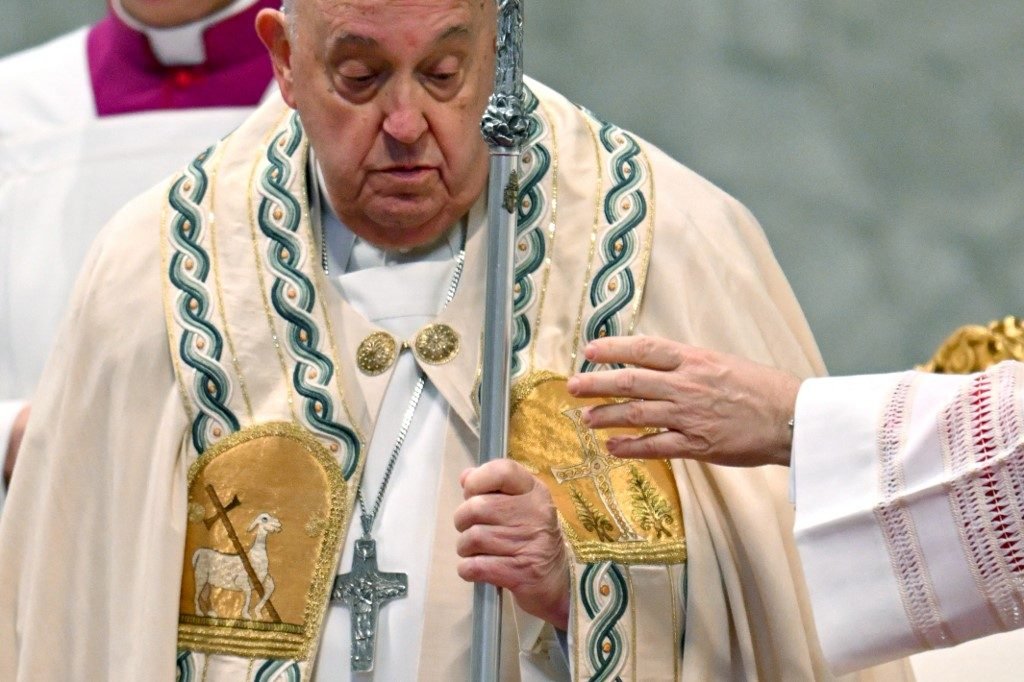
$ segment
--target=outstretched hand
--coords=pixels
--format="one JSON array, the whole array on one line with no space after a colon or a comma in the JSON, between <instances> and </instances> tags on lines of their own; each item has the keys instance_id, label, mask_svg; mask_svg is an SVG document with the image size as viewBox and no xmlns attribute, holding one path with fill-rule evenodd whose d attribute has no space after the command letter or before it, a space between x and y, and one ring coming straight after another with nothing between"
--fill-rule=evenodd
<instances>
[{"instance_id":1,"label":"outstretched hand","mask_svg":"<svg viewBox=\"0 0 1024 682\"><path fill-rule=\"evenodd\" d=\"M608 452L619 457L650 458L687 458L728 466L753 466L765 464L790 464L791 431L790 424L801 380L789 373L728 354L690 346L657 337L609 337L591 342L585 349L586 358L596 364L628 364L627 368L574 375L568 382L568 392L578 397L609 397L625 399L621 402L589 408L583 419L589 428L644 427L658 428L659 432L635 438L618 436L607 441Z\"/></svg>"},{"instance_id":2,"label":"outstretched hand","mask_svg":"<svg viewBox=\"0 0 1024 682\"><path fill-rule=\"evenodd\" d=\"M455 511L455 525L460 534L457 545L459 576L468 581L489 583L510 591L521 609L563 630L567 629L569 609L569 581L568 560L555 506L545 485L514 460L500 459L463 472L460 478L465 500Z\"/></svg>"}]
</instances>

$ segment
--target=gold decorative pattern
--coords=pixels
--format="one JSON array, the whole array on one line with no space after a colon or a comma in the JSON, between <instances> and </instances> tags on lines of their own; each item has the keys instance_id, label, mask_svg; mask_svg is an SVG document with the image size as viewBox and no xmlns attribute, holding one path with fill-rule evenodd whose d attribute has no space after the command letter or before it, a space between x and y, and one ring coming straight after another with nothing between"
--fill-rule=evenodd
<instances>
[{"instance_id":1,"label":"gold decorative pattern","mask_svg":"<svg viewBox=\"0 0 1024 682\"><path fill-rule=\"evenodd\" d=\"M552 163L550 173L551 181L550 220L546 237L548 254L545 259L544 268L533 329L540 330L543 316L552 269L553 257L555 246L558 220L559 182L559 155L558 138L554 120L542 99L539 104L546 122L551 140L551 153ZM528 372L534 371L536 363L537 339L537 333L531 336Z\"/></svg>"},{"instance_id":2,"label":"gold decorative pattern","mask_svg":"<svg viewBox=\"0 0 1024 682\"><path fill-rule=\"evenodd\" d=\"M378 331L370 334L361 342L357 350L356 357L358 368L365 374L369 376L377 376L388 370L394 363L398 354L398 344L394 337L384 331Z\"/></svg>"},{"instance_id":3,"label":"gold decorative pattern","mask_svg":"<svg viewBox=\"0 0 1024 682\"><path fill-rule=\"evenodd\" d=\"M445 324L431 324L418 331L414 343L414 351L419 359L429 364L437 365L446 364L456 357L460 349L460 337L454 329Z\"/></svg>"},{"instance_id":4,"label":"gold decorative pattern","mask_svg":"<svg viewBox=\"0 0 1024 682\"><path fill-rule=\"evenodd\" d=\"M205 517L187 528L183 566L178 637L179 648L202 653L264 658L310 659L317 645L340 541L339 530L347 527L350 508L341 470L331 452L312 435L293 423L276 422L247 427L212 446L190 467L188 479L189 505L203 506ZM307 532L313 524L321 527L316 537Z\"/></svg>"},{"instance_id":5,"label":"gold decorative pattern","mask_svg":"<svg viewBox=\"0 0 1024 682\"><path fill-rule=\"evenodd\" d=\"M582 338L583 323L590 286L602 216L601 205L604 194L604 188L603 165L601 161L600 145L597 134L594 130L590 119L581 112L577 113L583 120L583 125L590 135L595 155L595 164L597 175L595 192L593 225L591 233L586 271L583 280L582 292L579 301L575 325L568 373L574 373L577 369L577 359Z\"/></svg>"},{"instance_id":6,"label":"gold decorative pattern","mask_svg":"<svg viewBox=\"0 0 1024 682\"><path fill-rule=\"evenodd\" d=\"M224 336L246 408L248 417L250 422L254 421L254 413L247 386L233 338L227 315L227 307L220 276L221 268L218 241L218 229L216 199L217 175L220 165L222 145L218 145L214 160L210 161L211 169L209 173L209 219L211 258L211 266L217 299L217 308L220 314ZM222 146L230 144L226 140Z\"/></svg>"},{"instance_id":7,"label":"gold decorative pattern","mask_svg":"<svg viewBox=\"0 0 1024 682\"><path fill-rule=\"evenodd\" d=\"M613 542L614 539L611 534L614 530L614 526L608 517L588 501L575 485L570 484L570 495L576 511L577 517L587 531L595 534L601 542ZM540 473L535 467L533 473Z\"/></svg>"},{"instance_id":8,"label":"gold decorative pattern","mask_svg":"<svg viewBox=\"0 0 1024 682\"><path fill-rule=\"evenodd\" d=\"M256 204L254 193L257 175L264 161L265 154L260 153L255 155L247 185L248 189L247 200L249 224L252 250L258 278L260 284L259 288L266 321L279 362L287 395L287 403L293 420L298 420L295 408L295 398L287 362L280 340L275 319L267 293L268 286L260 248L261 242L259 235L258 222L255 210ZM267 150L274 135L278 133L284 123L293 113L288 110L266 134L260 146L260 150ZM308 147L308 143L304 140L303 145Z\"/></svg>"},{"instance_id":9,"label":"gold decorative pattern","mask_svg":"<svg viewBox=\"0 0 1024 682\"><path fill-rule=\"evenodd\" d=\"M615 458L608 454L605 444L610 436L638 434L634 429L586 429L579 416L586 407L607 402L599 399L580 400L570 395L566 388L566 378L550 372L532 372L512 386L509 457L534 469L550 491L557 508L565 536L579 561L590 563L609 561L627 565L684 563L686 556L682 509L672 470L667 462L658 460L632 462Z\"/></svg>"},{"instance_id":10,"label":"gold decorative pattern","mask_svg":"<svg viewBox=\"0 0 1024 682\"><path fill-rule=\"evenodd\" d=\"M981 371L1004 360L1024 360L1024 324L1014 316L1008 316L1000 320L993 321L986 326L972 325L960 327L943 342L930 361L918 369L923 371L938 373L963 374Z\"/></svg>"},{"instance_id":11,"label":"gold decorative pattern","mask_svg":"<svg viewBox=\"0 0 1024 682\"><path fill-rule=\"evenodd\" d=\"M674 522L671 506L666 498L657 490L648 477L643 474L638 466L634 465L630 467L629 489L633 507L632 518L642 530L654 532L656 539L674 536L670 528Z\"/></svg>"},{"instance_id":12,"label":"gold decorative pattern","mask_svg":"<svg viewBox=\"0 0 1024 682\"><path fill-rule=\"evenodd\" d=\"M628 330L627 335L634 335L645 293L648 272L654 241L654 232L656 221L657 204L654 168L650 161L644 144L640 140L636 141L641 150L641 155L648 172L648 184L649 188L648 201L648 221L647 232L640 265L638 271L638 281L634 304L633 313Z\"/></svg>"}]
</instances>

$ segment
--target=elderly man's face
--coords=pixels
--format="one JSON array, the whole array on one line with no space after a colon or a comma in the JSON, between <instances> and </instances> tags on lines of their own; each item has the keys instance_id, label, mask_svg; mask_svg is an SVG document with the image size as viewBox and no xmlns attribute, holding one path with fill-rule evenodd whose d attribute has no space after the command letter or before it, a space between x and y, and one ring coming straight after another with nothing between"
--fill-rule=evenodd
<instances>
[{"instance_id":1,"label":"elderly man's face","mask_svg":"<svg viewBox=\"0 0 1024 682\"><path fill-rule=\"evenodd\" d=\"M286 54L267 37L268 27L258 26L274 57L285 101L298 110L323 171L332 207L356 234L380 246L405 249L433 242L466 213L483 189L487 171L487 150L479 131L479 121L493 85L495 22L494 0L299 0L294 35L284 37L290 47Z\"/></svg>"}]
</instances>

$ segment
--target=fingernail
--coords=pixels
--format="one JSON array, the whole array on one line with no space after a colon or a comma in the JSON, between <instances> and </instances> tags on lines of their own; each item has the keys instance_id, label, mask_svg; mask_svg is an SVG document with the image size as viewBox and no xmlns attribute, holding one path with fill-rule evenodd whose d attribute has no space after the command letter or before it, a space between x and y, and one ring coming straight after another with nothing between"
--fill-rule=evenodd
<instances>
[{"instance_id":1,"label":"fingernail","mask_svg":"<svg viewBox=\"0 0 1024 682\"><path fill-rule=\"evenodd\" d=\"M582 409L581 418L585 426L591 426L592 418L591 413L592 407L586 407Z\"/></svg>"},{"instance_id":2,"label":"fingernail","mask_svg":"<svg viewBox=\"0 0 1024 682\"><path fill-rule=\"evenodd\" d=\"M571 394L575 394L578 388L579 380L577 377L573 376L568 379L567 384L567 389Z\"/></svg>"}]
</instances>

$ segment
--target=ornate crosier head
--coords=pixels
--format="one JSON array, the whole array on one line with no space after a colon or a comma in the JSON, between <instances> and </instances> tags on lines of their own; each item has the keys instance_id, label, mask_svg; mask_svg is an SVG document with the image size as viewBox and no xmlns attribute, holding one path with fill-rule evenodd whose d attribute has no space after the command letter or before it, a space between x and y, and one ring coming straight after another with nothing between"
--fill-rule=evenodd
<instances>
[{"instance_id":1,"label":"ornate crosier head","mask_svg":"<svg viewBox=\"0 0 1024 682\"><path fill-rule=\"evenodd\" d=\"M490 147L512 150L517 150L528 135L528 124L524 115L523 92L523 19L522 0L499 0L498 11L498 27L496 51L496 68L494 90L481 123L481 129Z\"/></svg>"},{"instance_id":2,"label":"ornate crosier head","mask_svg":"<svg viewBox=\"0 0 1024 682\"><path fill-rule=\"evenodd\" d=\"M459 221L482 193L487 179L488 153L478 127L494 83L496 8L494 2L471 0L285 0L286 14L266 9L257 20L257 31L271 53L278 83L285 101L298 111L321 167L331 207L354 233L384 248L412 248L432 243Z\"/></svg>"}]
</instances>

